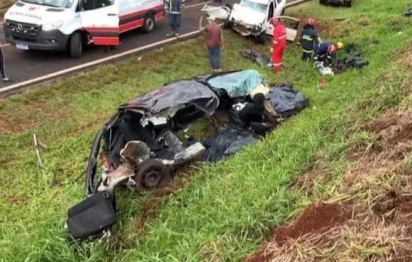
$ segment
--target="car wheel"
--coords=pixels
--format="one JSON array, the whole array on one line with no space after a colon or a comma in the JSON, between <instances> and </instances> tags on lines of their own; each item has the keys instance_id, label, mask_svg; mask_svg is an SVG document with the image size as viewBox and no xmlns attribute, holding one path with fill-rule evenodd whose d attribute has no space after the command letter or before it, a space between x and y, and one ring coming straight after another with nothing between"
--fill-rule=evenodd
<instances>
[{"instance_id":1,"label":"car wheel","mask_svg":"<svg viewBox=\"0 0 412 262\"><path fill-rule=\"evenodd\" d=\"M348 0L350 1L346 1L345 5L347 6L345 7L352 7L353 3L353 0Z\"/></svg>"},{"instance_id":2,"label":"car wheel","mask_svg":"<svg viewBox=\"0 0 412 262\"><path fill-rule=\"evenodd\" d=\"M80 32L74 32L70 38L69 43L69 53L70 57L75 58L80 58L82 55L83 49L82 36Z\"/></svg>"},{"instance_id":3,"label":"car wheel","mask_svg":"<svg viewBox=\"0 0 412 262\"><path fill-rule=\"evenodd\" d=\"M147 14L145 18L143 28L142 27L143 32L148 33L152 32L156 24L156 22L154 16L151 14Z\"/></svg>"},{"instance_id":4,"label":"car wheel","mask_svg":"<svg viewBox=\"0 0 412 262\"><path fill-rule=\"evenodd\" d=\"M79 58L82 56L83 52L83 48L82 35L79 33L81 32L74 32L70 38L69 43L69 53L70 57L75 58Z\"/></svg>"},{"instance_id":5,"label":"car wheel","mask_svg":"<svg viewBox=\"0 0 412 262\"><path fill-rule=\"evenodd\" d=\"M257 37L258 44L259 43L263 45L265 45L267 40L266 32L265 31L263 32L258 36Z\"/></svg>"},{"instance_id":6,"label":"car wheel","mask_svg":"<svg viewBox=\"0 0 412 262\"><path fill-rule=\"evenodd\" d=\"M153 159L149 159L141 163L138 167L138 171L134 178L136 185L137 190L144 190L156 188L162 185L168 184L170 181L170 171L168 167L163 164L160 160Z\"/></svg>"}]
</instances>

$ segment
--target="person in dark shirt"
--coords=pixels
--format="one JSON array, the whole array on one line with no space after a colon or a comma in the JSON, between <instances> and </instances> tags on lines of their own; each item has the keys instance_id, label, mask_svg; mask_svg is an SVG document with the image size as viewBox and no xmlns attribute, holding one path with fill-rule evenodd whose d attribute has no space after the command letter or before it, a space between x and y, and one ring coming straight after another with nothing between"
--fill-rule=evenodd
<instances>
[{"instance_id":1,"label":"person in dark shirt","mask_svg":"<svg viewBox=\"0 0 412 262\"><path fill-rule=\"evenodd\" d=\"M184 8L185 0L164 0L164 6L165 10L169 15L169 22L171 29L171 33L167 34L167 36L176 37L178 38L181 25L182 16L182 12Z\"/></svg>"},{"instance_id":2,"label":"person in dark shirt","mask_svg":"<svg viewBox=\"0 0 412 262\"><path fill-rule=\"evenodd\" d=\"M315 20L313 18L309 18L306 24L304 25L302 33L299 41L298 44L300 44L302 49L302 60L308 62L312 59L315 48L319 45L319 38L317 33L314 27Z\"/></svg>"},{"instance_id":3,"label":"person in dark shirt","mask_svg":"<svg viewBox=\"0 0 412 262\"><path fill-rule=\"evenodd\" d=\"M206 44L208 51L209 59L213 72L221 71L220 64L220 58L221 48L223 48L224 44L223 32L219 25L215 22L215 18L212 16L208 16L209 24L204 27L202 25L203 18L204 17L200 16L199 25L199 30L204 31L206 39Z\"/></svg>"},{"instance_id":4,"label":"person in dark shirt","mask_svg":"<svg viewBox=\"0 0 412 262\"><path fill-rule=\"evenodd\" d=\"M7 76L6 74L5 59L2 47L1 48L1 43L0 46L0 71L2 78L3 81L6 82L10 81L10 80Z\"/></svg>"},{"instance_id":5,"label":"person in dark shirt","mask_svg":"<svg viewBox=\"0 0 412 262\"><path fill-rule=\"evenodd\" d=\"M336 55L337 50L336 45L330 42L323 42L315 49L314 58L315 61L322 62L326 63L327 66L336 66L337 54Z\"/></svg>"}]
</instances>

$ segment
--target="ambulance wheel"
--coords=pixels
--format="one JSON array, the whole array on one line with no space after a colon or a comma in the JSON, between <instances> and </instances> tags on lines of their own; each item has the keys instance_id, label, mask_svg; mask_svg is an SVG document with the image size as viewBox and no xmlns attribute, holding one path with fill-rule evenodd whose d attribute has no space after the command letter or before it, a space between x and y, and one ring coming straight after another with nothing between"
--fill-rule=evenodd
<instances>
[{"instance_id":1,"label":"ambulance wheel","mask_svg":"<svg viewBox=\"0 0 412 262\"><path fill-rule=\"evenodd\" d=\"M154 16L151 14L147 14L145 18L143 27L142 28L143 32L148 33L150 33L154 28L156 23L155 20Z\"/></svg>"},{"instance_id":2,"label":"ambulance wheel","mask_svg":"<svg viewBox=\"0 0 412 262\"><path fill-rule=\"evenodd\" d=\"M265 45L267 41L267 39L266 32L262 32L259 36L256 37L258 38L256 38L258 42L259 43L263 45Z\"/></svg>"},{"instance_id":3,"label":"ambulance wheel","mask_svg":"<svg viewBox=\"0 0 412 262\"><path fill-rule=\"evenodd\" d=\"M82 36L80 32L76 32L74 33L73 33L71 37L70 37L68 50L69 52L70 57L75 58L80 58L82 55L83 49Z\"/></svg>"}]
</instances>

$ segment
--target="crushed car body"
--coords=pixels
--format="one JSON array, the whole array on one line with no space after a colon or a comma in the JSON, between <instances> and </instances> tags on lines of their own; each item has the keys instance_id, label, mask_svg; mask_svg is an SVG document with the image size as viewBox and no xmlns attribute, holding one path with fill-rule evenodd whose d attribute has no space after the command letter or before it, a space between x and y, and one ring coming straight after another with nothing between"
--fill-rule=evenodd
<instances>
[{"instance_id":1,"label":"crushed car body","mask_svg":"<svg viewBox=\"0 0 412 262\"><path fill-rule=\"evenodd\" d=\"M201 10L208 16L212 16L220 20L224 21L224 27L232 29L243 36L251 36L256 38L262 44L266 43L268 36L273 36L273 27L268 21L273 17L277 17L284 21L287 29L287 40L293 42L296 38L300 20L295 18L283 15L284 13L286 2L285 0L279 0L276 2L272 0L242 0L238 3L235 3L232 7L228 4L224 6L215 6L205 5Z\"/></svg>"},{"instance_id":2,"label":"crushed car body","mask_svg":"<svg viewBox=\"0 0 412 262\"><path fill-rule=\"evenodd\" d=\"M277 121L291 116L306 107L308 99L288 85L270 87L261 74L255 70L241 70L202 75L191 78L169 82L162 87L145 95L138 97L119 107L116 113L96 135L92 146L86 171L86 199L71 208L68 213L67 224L71 240L82 240L92 237L107 235L117 220L114 190L116 185L121 184L139 192L168 185L171 178L171 172L193 160L208 162L215 162L234 154L246 146L254 144L269 131L273 130L277 125ZM215 130L213 137L203 140L181 141L178 136L180 132L187 130L190 125L199 120L206 118L219 121L225 125ZM95 177L98 169L98 164L101 164L101 177L96 181ZM228 119L223 120L221 114Z\"/></svg>"},{"instance_id":3,"label":"crushed car body","mask_svg":"<svg viewBox=\"0 0 412 262\"><path fill-rule=\"evenodd\" d=\"M101 158L106 160L102 178L99 182L100 190L112 190L116 184L127 179L128 185L136 187L140 189L156 187L175 165L181 164L194 158L205 148L200 144L196 144L188 148L183 148L182 144L173 132L184 128L189 124L201 118L212 115L219 105L219 99L211 89L195 80L182 80L171 82L160 88L143 96L137 98L119 107L118 111L96 136L87 169L86 192L89 195L97 191L94 182L97 165L96 161L99 152L101 139L105 140ZM129 167L145 171L137 173ZM147 173L151 173L151 177L146 179ZM152 172L151 167L158 172Z\"/></svg>"}]
</instances>

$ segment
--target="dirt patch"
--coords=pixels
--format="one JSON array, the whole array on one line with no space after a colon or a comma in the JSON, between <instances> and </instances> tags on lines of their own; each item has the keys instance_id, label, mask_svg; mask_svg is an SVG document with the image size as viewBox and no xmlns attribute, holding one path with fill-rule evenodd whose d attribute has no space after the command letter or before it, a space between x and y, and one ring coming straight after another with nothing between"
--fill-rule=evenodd
<instances>
[{"instance_id":1,"label":"dirt patch","mask_svg":"<svg viewBox=\"0 0 412 262\"><path fill-rule=\"evenodd\" d=\"M246 258L247 262L277 261L281 262L314 261L412 261L412 226L410 222L412 211L412 175L408 158L412 148L412 109L400 112L390 110L380 117L364 126L364 130L372 135L371 139L362 144L355 145L347 151L349 159L339 175L335 175L332 169L333 163L323 163L324 156L316 156L315 164L307 170L304 175L298 177L298 181L293 184L292 190L303 190L309 193L314 184L326 184L320 181L334 182L335 187L332 194L328 191L328 195L351 199L347 204L316 204L308 206L296 220L290 224L274 229L272 237L263 247L261 251Z\"/></svg>"},{"instance_id":2,"label":"dirt patch","mask_svg":"<svg viewBox=\"0 0 412 262\"><path fill-rule=\"evenodd\" d=\"M17 195L12 195L14 196L10 196L6 197L6 203L9 205L22 204L26 204L28 200L29 199L25 196Z\"/></svg>"},{"instance_id":3,"label":"dirt patch","mask_svg":"<svg viewBox=\"0 0 412 262\"><path fill-rule=\"evenodd\" d=\"M291 225L285 227L281 227L274 230L273 233L275 241L280 245L283 245L289 239L297 239L306 235L311 234L318 234L322 233L331 228L342 224L349 219L350 219L351 213L350 209L340 204L322 204L311 205L307 207L301 216Z\"/></svg>"},{"instance_id":4,"label":"dirt patch","mask_svg":"<svg viewBox=\"0 0 412 262\"><path fill-rule=\"evenodd\" d=\"M409 69L412 69L412 48L408 48L403 54L402 57L399 58L401 64Z\"/></svg>"},{"instance_id":5,"label":"dirt patch","mask_svg":"<svg viewBox=\"0 0 412 262\"><path fill-rule=\"evenodd\" d=\"M26 130L27 130L34 125L30 122L23 123L19 123L3 116L1 117L0 118L0 133L2 133L6 135L10 135L15 134L21 132L27 128Z\"/></svg>"}]
</instances>

